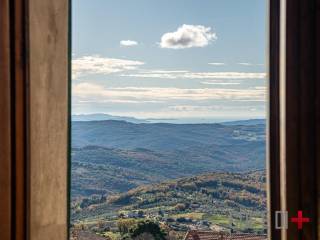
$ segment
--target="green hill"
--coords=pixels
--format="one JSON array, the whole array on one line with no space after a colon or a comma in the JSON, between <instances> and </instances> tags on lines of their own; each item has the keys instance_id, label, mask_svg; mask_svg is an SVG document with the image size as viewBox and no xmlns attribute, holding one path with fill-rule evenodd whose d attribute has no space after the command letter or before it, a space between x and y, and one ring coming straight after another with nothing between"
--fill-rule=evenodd
<instances>
[{"instance_id":1,"label":"green hill","mask_svg":"<svg viewBox=\"0 0 320 240\"><path fill-rule=\"evenodd\" d=\"M202 225L207 226L216 225L221 227L228 228L230 224L234 224L234 228L244 229L249 227L262 231L266 208L265 174L262 170L244 173L210 173L197 176L182 178L157 184L145 185L138 187L121 194L112 195L107 198L83 199L88 204L74 206L72 217L74 223L85 222L100 221L102 219L110 224L122 218L153 219L177 226L192 225ZM249 222L245 223L243 219L250 218ZM233 219L230 223L230 215Z\"/></svg>"},{"instance_id":2,"label":"green hill","mask_svg":"<svg viewBox=\"0 0 320 240\"><path fill-rule=\"evenodd\" d=\"M124 209L143 209L173 207L179 204L184 204L188 206L194 204L199 204L205 207L217 207L216 204L226 207L230 206L234 210L246 209L259 210L265 210L266 206L265 187L265 181L264 172L259 171L248 173L212 173L169 181L163 183L151 185L141 186L122 194L111 196L108 199L108 204L120 206Z\"/></svg>"}]
</instances>

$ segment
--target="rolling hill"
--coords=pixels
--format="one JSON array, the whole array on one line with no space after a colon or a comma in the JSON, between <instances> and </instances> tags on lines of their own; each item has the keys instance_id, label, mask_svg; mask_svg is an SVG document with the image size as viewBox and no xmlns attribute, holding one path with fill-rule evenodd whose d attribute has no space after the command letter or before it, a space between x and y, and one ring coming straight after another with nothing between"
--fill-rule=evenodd
<instances>
[{"instance_id":1,"label":"rolling hill","mask_svg":"<svg viewBox=\"0 0 320 240\"><path fill-rule=\"evenodd\" d=\"M143 123L137 124L129 122L109 120L107 121L92 121L72 122L72 147L79 147L93 145L107 147L111 148L128 149L144 148L152 150L158 150L162 151L173 150L183 150L191 147L217 145L221 146L226 145L240 145L247 142L260 142L264 145L265 137L265 124L245 125L202 124L180 124L158 123Z\"/></svg>"},{"instance_id":2,"label":"rolling hill","mask_svg":"<svg viewBox=\"0 0 320 240\"><path fill-rule=\"evenodd\" d=\"M255 232L262 231L266 208L265 174L263 170L243 173L209 173L191 177L186 177L155 184L143 185L120 194L115 194L110 196L106 199L84 199L80 205L75 205L73 208L72 220L76 222L91 223L100 219L104 219L109 226L114 226L114 222L124 218L147 219L157 219L157 221L163 222L172 228L179 226L178 228L183 229L188 226L201 224L203 228L210 225L226 228L230 228L230 216L232 216L232 228L242 231L249 227Z\"/></svg>"},{"instance_id":3,"label":"rolling hill","mask_svg":"<svg viewBox=\"0 0 320 240\"><path fill-rule=\"evenodd\" d=\"M107 120L109 121L94 121L72 122L72 197L89 196L93 194L112 194L127 191L143 184L156 183L175 178L190 176L216 171L240 172L265 168L265 124L244 125L202 124L168 124L164 123L148 124L143 123L137 124L124 121Z\"/></svg>"},{"instance_id":4,"label":"rolling hill","mask_svg":"<svg viewBox=\"0 0 320 240\"><path fill-rule=\"evenodd\" d=\"M72 138L71 215L72 229L84 229L90 233L94 232L112 239L120 239L119 221L135 222L153 220L181 237L190 229L229 231L265 233L266 198L265 183L265 122L259 119L213 124L183 124L139 122L131 119L112 119L100 121L92 121L88 120L72 121Z\"/></svg>"}]
</instances>

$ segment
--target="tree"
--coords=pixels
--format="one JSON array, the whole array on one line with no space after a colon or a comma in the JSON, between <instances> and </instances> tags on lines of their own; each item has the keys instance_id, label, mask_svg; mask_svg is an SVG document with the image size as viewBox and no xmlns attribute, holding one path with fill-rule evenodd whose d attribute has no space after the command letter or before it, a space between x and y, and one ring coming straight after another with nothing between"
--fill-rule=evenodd
<instances>
[{"instance_id":1,"label":"tree","mask_svg":"<svg viewBox=\"0 0 320 240\"><path fill-rule=\"evenodd\" d=\"M143 218L144 216L144 212L141 210L138 211L138 216L139 218Z\"/></svg>"},{"instance_id":2,"label":"tree","mask_svg":"<svg viewBox=\"0 0 320 240\"><path fill-rule=\"evenodd\" d=\"M118 226L119 232L124 235L125 234L129 233L130 229L136 224L136 220L132 219L120 219L117 224Z\"/></svg>"},{"instance_id":3,"label":"tree","mask_svg":"<svg viewBox=\"0 0 320 240\"><path fill-rule=\"evenodd\" d=\"M140 222L132 228L130 230L130 236L134 239L140 239L141 235L147 235L151 234L155 240L165 240L166 233L163 231L157 223L148 220L146 221L142 221Z\"/></svg>"},{"instance_id":4,"label":"tree","mask_svg":"<svg viewBox=\"0 0 320 240\"><path fill-rule=\"evenodd\" d=\"M182 203L178 203L175 207L176 210L181 211L185 210L186 209L186 205Z\"/></svg>"}]
</instances>

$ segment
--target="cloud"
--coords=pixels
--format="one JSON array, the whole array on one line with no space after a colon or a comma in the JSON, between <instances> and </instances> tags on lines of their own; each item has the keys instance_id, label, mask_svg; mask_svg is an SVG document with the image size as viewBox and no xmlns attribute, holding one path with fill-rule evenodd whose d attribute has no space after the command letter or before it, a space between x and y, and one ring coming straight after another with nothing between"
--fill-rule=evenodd
<instances>
[{"instance_id":1,"label":"cloud","mask_svg":"<svg viewBox=\"0 0 320 240\"><path fill-rule=\"evenodd\" d=\"M225 65L225 63L219 62L212 62L207 64L215 66L221 66Z\"/></svg>"},{"instance_id":2,"label":"cloud","mask_svg":"<svg viewBox=\"0 0 320 240\"><path fill-rule=\"evenodd\" d=\"M84 75L97 74L108 74L121 72L129 70L135 70L140 66L144 64L144 62L133 60L121 59L101 57L101 56L96 55L94 56L85 56L78 58L72 60L72 74L73 80Z\"/></svg>"},{"instance_id":3,"label":"cloud","mask_svg":"<svg viewBox=\"0 0 320 240\"><path fill-rule=\"evenodd\" d=\"M200 112L219 111L234 110L235 108L235 106L229 105L189 105L171 105L173 106L168 106L168 109L181 112ZM236 109L239 110L243 109L244 110L249 110L248 107L248 106L243 105L241 106L236 106Z\"/></svg>"},{"instance_id":4,"label":"cloud","mask_svg":"<svg viewBox=\"0 0 320 240\"><path fill-rule=\"evenodd\" d=\"M120 42L121 47L122 46L129 47L138 45L138 42L137 41L129 40L123 40L121 41Z\"/></svg>"},{"instance_id":5,"label":"cloud","mask_svg":"<svg viewBox=\"0 0 320 240\"><path fill-rule=\"evenodd\" d=\"M156 71L152 70L150 71L142 71L137 73L121 74L121 76L129 77L148 78L153 78L174 79L228 79L263 79L266 77L266 73L262 72L201 72L179 71Z\"/></svg>"},{"instance_id":6,"label":"cloud","mask_svg":"<svg viewBox=\"0 0 320 240\"><path fill-rule=\"evenodd\" d=\"M161 48L180 49L196 47L205 47L211 42L217 39L216 33L212 32L210 27L206 27L201 25L187 25L185 24L180 27L174 32L169 32L164 34L161 38L160 46Z\"/></svg>"},{"instance_id":7,"label":"cloud","mask_svg":"<svg viewBox=\"0 0 320 240\"><path fill-rule=\"evenodd\" d=\"M241 62L237 63L238 65L247 66L264 66L264 64L259 64L261 63L257 64L248 62Z\"/></svg>"},{"instance_id":8,"label":"cloud","mask_svg":"<svg viewBox=\"0 0 320 240\"><path fill-rule=\"evenodd\" d=\"M76 79L80 77L89 75L94 74L100 74L105 75L115 73L119 73L119 76L126 77L149 78L176 79L262 79L266 78L266 73L262 72L194 72L186 70L170 70L158 69L144 70L139 67L145 64L145 63L141 61L133 60L112 58L102 57L98 55L93 55L91 56L85 56L73 59L72 62L72 78ZM126 72L128 71L135 71L133 72Z\"/></svg>"},{"instance_id":9,"label":"cloud","mask_svg":"<svg viewBox=\"0 0 320 240\"><path fill-rule=\"evenodd\" d=\"M254 64L247 62L240 62L237 64L241 65L246 66L251 66Z\"/></svg>"},{"instance_id":10,"label":"cloud","mask_svg":"<svg viewBox=\"0 0 320 240\"><path fill-rule=\"evenodd\" d=\"M92 103L90 104L99 103L112 103L129 104L133 104L150 103L162 103L162 101L151 101L153 100L148 101L144 101L138 100L140 101L131 100L113 99L106 99L108 100L102 99L96 99L94 100L78 100L77 103Z\"/></svg>"},{"instance_id":11,"label":"cloud","mask_svg":"<svg viewBox=\"0 0 320 240\"><path fill-rule=\"evenodd\" d=\"M168 107L170 110L186 112L190 112L207 111L218 110L222 110L223 106L219 105L204 106L192 105L173 105Z\"/></svg>"},{"instance_id":12,"label":"cloud","mask_svg":"<svg viewBox=\"0 0 320 240\"><path fill-rule=\"evenodd\" d=\"M95 84L85 83L73 83L73 95L72 102L73 110L80 113L87 112L106 112L110 114L122 116L130 116L142 118L194 118L195 116L199 118L214 118L221 117L224 119L228 116L238 117L241 116L245 118L256 116L264 116L265 112L264 106L265 106L266 91L261 89L256 89L252 88L246 89L230 89L220 88L216 89L204 88L190 88L184 89L180 88L168 87L158 88L160 87L126 87L110 88ZM255 115L252 115L251 108L256 108Z\"/></svg>"},{"instance_id":13,"label":"cloud","mask_svg":"<svg viewBox=\"0 0 320 240\"><path fill-rule=\"evenodd\" d=\"M267 90L267 87L265 86L255 86L257 87L254 87L254 89L267 91L265 90Z\"/></svg>"},{"instance_id":14,"label":"cloud","mask_svg":"<svg viewBox=\"0 0 320 240\"><path fill-rule=\"evenodd\" d=\"M164 122L175 122L174 120L179 120L176 122L182 123L202 123L223 122L233 120L245 119L252 118L265 118L265 112L264 108L259 111L251 111L247 108L226 108L228 109L223 108L218 110L206 110L184 111L179 111L172 109L161 109L163 108L152 111L148 110L126 111L105 111L106 113L117 116L122 116L139 118L144 119L153 119L157 121ZM191 119L195 119L196 117L197 121L188 121ZM92 112L87 113L93 113Z\"/></svg>"},{"instance_id":15,"label":"cloud","mask_svg":"<svg viewBox=\"0 0 320 240\"><path fill-rule=\"evenodd\" d=\"M96 102L106 101L104 102L113 101L123 101L160 102L182 100L202 101L205 100L221 100L260 101L265 99L266 89L234 89L214 88L216 89L208 88L179 88L169 87L165 88L153 87L133 87L111 88L107 88L100 85L89 83L73 84L73 96L79 101L83 100Z\"/></svg>"},{"instance_id":16,"label":"cloud","mask_svg":"<svg viewBox=\"0 0 320 240\"><path fill-rule=\"evenodd\" d=\"M140 73L145 74L176 74L183 73L187 73L190 71L184 70L146 70L144 71L140 71Z\"/></svg>"},{"instance_id":17,"label":"cloud","mask_svg":"<svg viewBox=\"0 0 320 240\"><path fill-rule=\"evenodd\" d=\"M222 81L217 81L213 80L211 81L205 81L201 82L201 84L208 85L239 85L242 83L240 82L229 82L231 81L226 82Z\"/></svg>"},{"instance_id":18,"label":"cloud","mask_svg":"<svg viewBox=\"0 0 320 240\"><path fill-rule=\"evenodd\" d=\"M232 100L230 101L237 102L257 102L255 103L261 102L265 103L265 99L238 99L236 100Z\"/></svg>"}]
</instances>

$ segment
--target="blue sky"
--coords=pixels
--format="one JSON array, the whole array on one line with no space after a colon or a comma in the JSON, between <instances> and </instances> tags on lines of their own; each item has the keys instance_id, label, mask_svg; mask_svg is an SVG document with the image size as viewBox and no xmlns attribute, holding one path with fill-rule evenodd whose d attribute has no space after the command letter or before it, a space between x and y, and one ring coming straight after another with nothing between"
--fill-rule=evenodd
<instances>
[{"instance_id":1,"label":"blue sky","mask_svg":"<svg viewBox=\"0 0 320 240\"><path fill-rule=\"evenodd\" d=\"M172 118L184 121L191 119L196 122L205 119L209 121L235 119L256 118L265 117L266 53L266 4L264 0L160 0L74 0L73 5L73 30L72 34L73 70L73 101L72 110L74 114L103 113L140 118Z\"/></svg>"}]
</instances>

